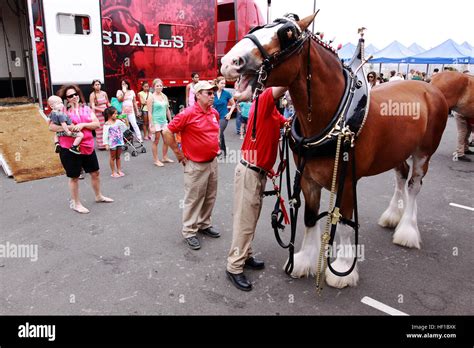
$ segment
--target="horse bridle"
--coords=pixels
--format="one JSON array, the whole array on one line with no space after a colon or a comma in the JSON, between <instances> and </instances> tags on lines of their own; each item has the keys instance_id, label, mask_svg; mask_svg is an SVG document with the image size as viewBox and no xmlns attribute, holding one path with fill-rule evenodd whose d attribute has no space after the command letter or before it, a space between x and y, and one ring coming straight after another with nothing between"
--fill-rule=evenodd
<instances>
[{"instance_id":1,"label":"horse bridle","mask_svg":"<svg viewBox=\"0 0 474 348\"><path fill-rule=\"evenodd\" d=\"M285 18L281 18L276 20L271 24L254 28L244 38L250 39L260 51L263 61L258 73L257 85L252 98L256 100L253 123L252 140L255 141L256 131L256 122L258 106L258 96L265 89L264 84L271 70L283 62L295 53L299 53L302 49L304 44L309 38L313 38L325 48L335 52L330 46L317 39L313 34L306 30L302 31L295 21ZM280 196L280 192L268 191L266 195L277 194L277 201L272 216L272 223L277 241L282 248L289 248L290 256L285 268L286 274L291 274L294 264L294 242L296 234L296 227L298 210L301 205L300 195L301 191L301 179L306 160L302 147L302 142L297 146L298 162L294 181L293 194L291 194L289 175L289 162L287 157L286 163L288 192L290 199L291 233L290 242L285 245L280 238L278 230L281 226L283 217L278 218ZM358 220L355 169L355 152L353 148L353 138L346 135L343 148L348 152L352 147L353 161L352 171L354 206L355 217L353 222L340 216L333 220L329 246L334 241L336 224L340 221L355 229L356 245L358 244ZM261 44L253 32L259 29L273 27L281 23L285 24L277 32L281 50L270 55ZM311 42L308 46L307 75L308 121L311 122L312 105L311 98ZM342 168L335 208L338 214L347 168L347 160ZM356 256L350 268L347 272L339 272L333 269L328 261L327 265L332 273L342 277L351 273L355 266L357 260ZM344 93L342 102L343 110L349 101L348 94ZM316 221L327 215L333 216L334 211L319 214ZM346 84L345 92L354 83L352 73L350 79L351 83ZM288 143L284 136L283 152ZM283 157L280 166L285 165ZM318 278L317 283L320 290L320 283ZM279 188L281 189L281 179Z\"/></svg>"}]
</instances>

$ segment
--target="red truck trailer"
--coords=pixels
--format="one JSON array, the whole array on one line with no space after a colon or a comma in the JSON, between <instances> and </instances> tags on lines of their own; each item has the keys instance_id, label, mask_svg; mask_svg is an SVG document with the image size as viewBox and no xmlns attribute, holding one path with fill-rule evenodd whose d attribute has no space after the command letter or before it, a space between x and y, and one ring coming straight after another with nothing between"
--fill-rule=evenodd
<instances>
[{"instance_id":1,"label":"red truck trailer","mask_svg":"<svg viewBox=\"0 0 474 348\"><path fill-rule=\"evenodd\" d=\"M174 103L175 111L184 101L184 88L189 83L191 72L198 72L201 79L214 79L218 74L218 61L251 27L265 23L263 17L254 0L50 0L5 0L0 3L0 18L5 30L0 42L0 59L7 64L1 64L0 75L1 97L25 95L35 98L44 108L44 99L55 93L62 84L78 83L87 96L90 92L92 80L99 79L110 96L114 96L123 79L129 80L133 88L138 92L141 82L161 78L167 88L165 92Z\"/></svg>"}]
</instances>

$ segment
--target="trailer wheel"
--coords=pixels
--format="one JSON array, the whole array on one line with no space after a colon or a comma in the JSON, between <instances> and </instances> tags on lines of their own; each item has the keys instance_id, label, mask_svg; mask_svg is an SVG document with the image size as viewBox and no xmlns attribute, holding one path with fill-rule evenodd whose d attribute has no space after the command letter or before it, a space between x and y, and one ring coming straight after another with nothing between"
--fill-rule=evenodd
<instances>
[{"instance_id":1,"label":"trailer wheel","mask_svg":"<svg viewBox=\"0 0 474 348\"><path fill-rule=\"evenodd\" d=\"M146 149L144 146L141 150L141 153L146 153Z\"/></svg>"},{"instance_id":2,"label":"trailer wheel","mask_svg":"<svg viewBox=\"0 0 474 348\"><path fill-rule=\"evenodd\" d=\"M134 157L138 156L138 152L134 150L134 151L131 152L131 155Z\"/></svg>"}]
</instances>

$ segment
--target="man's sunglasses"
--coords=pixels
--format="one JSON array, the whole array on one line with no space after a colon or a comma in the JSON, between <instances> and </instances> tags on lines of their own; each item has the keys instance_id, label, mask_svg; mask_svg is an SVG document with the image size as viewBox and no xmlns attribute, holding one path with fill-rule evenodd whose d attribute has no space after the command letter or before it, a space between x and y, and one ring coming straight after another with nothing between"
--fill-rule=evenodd
<instances>
[{"instance_id":1,"label":"man's sunglasses","mask_svg":"<svg viewBox=\"0 0 474 348\"><path fill-rule=\"evenodd\" d=\"M206 96L215 95L215 92L213 91L204 91L201 93L208 95Z\"/></svg>"},{"instance_id":2,"label":"man's sunglasses","mask_svg":"<svg viewBox=\"0 0 474 348\"><path fill-rule=\"evenodd\" d=\"M65 98L70 99L76 96L78 96L78 94L76 93L73 94L65 96L67 97Z\"/></svg>"}]
</instances>

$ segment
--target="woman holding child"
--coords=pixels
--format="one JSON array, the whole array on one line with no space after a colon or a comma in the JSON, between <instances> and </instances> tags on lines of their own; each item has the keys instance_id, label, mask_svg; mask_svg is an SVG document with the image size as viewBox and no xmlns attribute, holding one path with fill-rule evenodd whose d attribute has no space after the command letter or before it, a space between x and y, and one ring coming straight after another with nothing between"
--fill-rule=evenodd
<instances>
[{"instance_id":1,"label":"woman holding child","mask_svg":"<svg viewBox=\"0 0 474 348\"><path fill-rule=\"evenodd\" d=\"M82 169L91 175L91 184L95 194L95 201L99 203L108 203L113 202L113 199L103 196L100 189L99 164L94 148L94 139L91 131L99 128L100 124L95 114L89 107L84 105L84 97L78 86L74 85L61 86L57 94L65 101L66 109L65 111L70 118L72 122L68 127L71 132L83 132L83 138L80 145L80 155L68 151L75 139L68 136L59 136L60 152L60 159L63 166L69 179L69 186L71 197L71 201L70 208L79 213L86 214L90 211L83 206L79 198L79 177ZM54 124L50 122L49 129L54 132L58 132L62 131L62 127Z\"/></svg>"}]
</instances>

